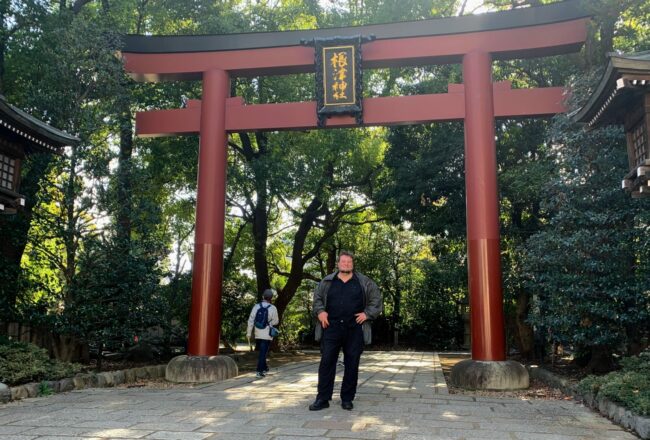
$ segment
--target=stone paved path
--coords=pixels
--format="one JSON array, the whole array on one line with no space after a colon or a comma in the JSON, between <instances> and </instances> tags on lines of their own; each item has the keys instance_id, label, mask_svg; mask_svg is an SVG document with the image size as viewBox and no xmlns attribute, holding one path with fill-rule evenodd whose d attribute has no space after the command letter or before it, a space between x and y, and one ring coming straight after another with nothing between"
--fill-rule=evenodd
<instances>
[{"instance_id":1,"label":"stone paved path","mask_svg":"<svg viewBox=\"0 0 650 440\"><path fill-rule=\"evenodd\" d=\"M0 407L0 439L8 440L99 438L290 440L315 438L342 439L383 439L406 440L435 439L578 440L634 439L635 437L579 404L569 401L529 401L481 398L448 394L436 354L417 352L367 353L363 354L358 395L352 412L343 411L336 396L329 409L311 413L307 408L315 393L317 362L304 362L283 366L259 381L249 374L224 382L191 388L181 387L162 389L143 388L91 389L11 403Z\"/></svg>"}]
</instances>

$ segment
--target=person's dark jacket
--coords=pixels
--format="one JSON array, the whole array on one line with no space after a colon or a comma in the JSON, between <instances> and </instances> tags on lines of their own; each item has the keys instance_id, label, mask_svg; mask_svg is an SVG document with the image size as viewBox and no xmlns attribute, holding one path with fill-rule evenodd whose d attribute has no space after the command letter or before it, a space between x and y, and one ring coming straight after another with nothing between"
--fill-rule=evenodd
<instances>
[{"instance_id":1,"label":"person's dark jacket","mask_svg":"<svg viewBox=\"0 0 650 440\"><path fill-rule=\"evenodd\" d=\"M356 271L352 274L358 281L362 289L364 300L364 309L367 319L362 325L365 344L370 344L372 339L371 326L371 322L381 314L383 305L381 293L376 283L368 277ZM339 272L335 272L326 276L318 285L314 293L313 304L313 310L314 316L318 317L319 312L326 311L327 305L327 296L333 280ZM315 338L318 342L322 335L323 328L318 320L315 330Z\"/></svg>"}]
</instances>

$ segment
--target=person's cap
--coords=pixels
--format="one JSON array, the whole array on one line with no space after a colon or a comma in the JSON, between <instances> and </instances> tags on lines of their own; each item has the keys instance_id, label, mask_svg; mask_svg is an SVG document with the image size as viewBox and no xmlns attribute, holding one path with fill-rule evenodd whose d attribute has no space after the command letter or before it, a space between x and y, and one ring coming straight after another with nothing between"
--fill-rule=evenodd
<instances>
[{"instance_id":1,"label":"person's cap","mask_svg":"<svg viewBox=\"0 0 650 440\"><path fill-rule=\"evenodd\" d=\"M274 291L271 289L265 289L262 295L263 299L268 299L266 300L272 299L272 298L274 295Z\"/></svg>"}]
</instances>

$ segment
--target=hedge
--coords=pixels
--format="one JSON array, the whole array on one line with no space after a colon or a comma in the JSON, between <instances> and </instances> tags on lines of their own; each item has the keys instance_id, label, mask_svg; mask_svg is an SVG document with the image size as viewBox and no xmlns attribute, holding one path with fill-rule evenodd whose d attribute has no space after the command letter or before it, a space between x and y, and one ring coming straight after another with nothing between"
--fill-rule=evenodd
<instances>
[{"instance_id":1,"label":"hedge","mask_svg":"<svg viewBox=\"0 0 650 440\"><path fill-rule=\"evenodd\" d=\"M590 393L596 397L605 397L611 401L616 402L638 414L646 416L650 415L650 351L646 351L635 357L623 358L621 362L622 369L602 376L595 376L591 375L582 380L578 385L578 390L584 394Z\"/></svg>"}]
</instances>

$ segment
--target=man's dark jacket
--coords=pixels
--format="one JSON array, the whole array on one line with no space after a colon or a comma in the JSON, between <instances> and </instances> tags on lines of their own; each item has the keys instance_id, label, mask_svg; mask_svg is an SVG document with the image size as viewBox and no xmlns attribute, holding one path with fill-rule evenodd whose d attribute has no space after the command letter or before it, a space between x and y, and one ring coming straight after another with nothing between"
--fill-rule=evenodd
<instances>
[{"instance_id":1,"label":"man's dark jacket","mask_svg":"<svg viewBox=\"0 0 650 440\"><path fill-rule=\"evenodd\" d=\"M364 309L367 319L362 325L365 344L370 344L372 339L371 328L371 321L375 319L381 314L383 305L381 294L378 287L375 282L368 277L356 271L352 274L358 281L361 287L364 298ZM320 312L326 311L327 305L327 296L333 281L339 272L335 272L326 276L319 284L314 292L313 307L313 314L317 317ZM320 341L323 330L318 320L315 330L315 337L316 341Z\"/></svg>"}]
</instances>

